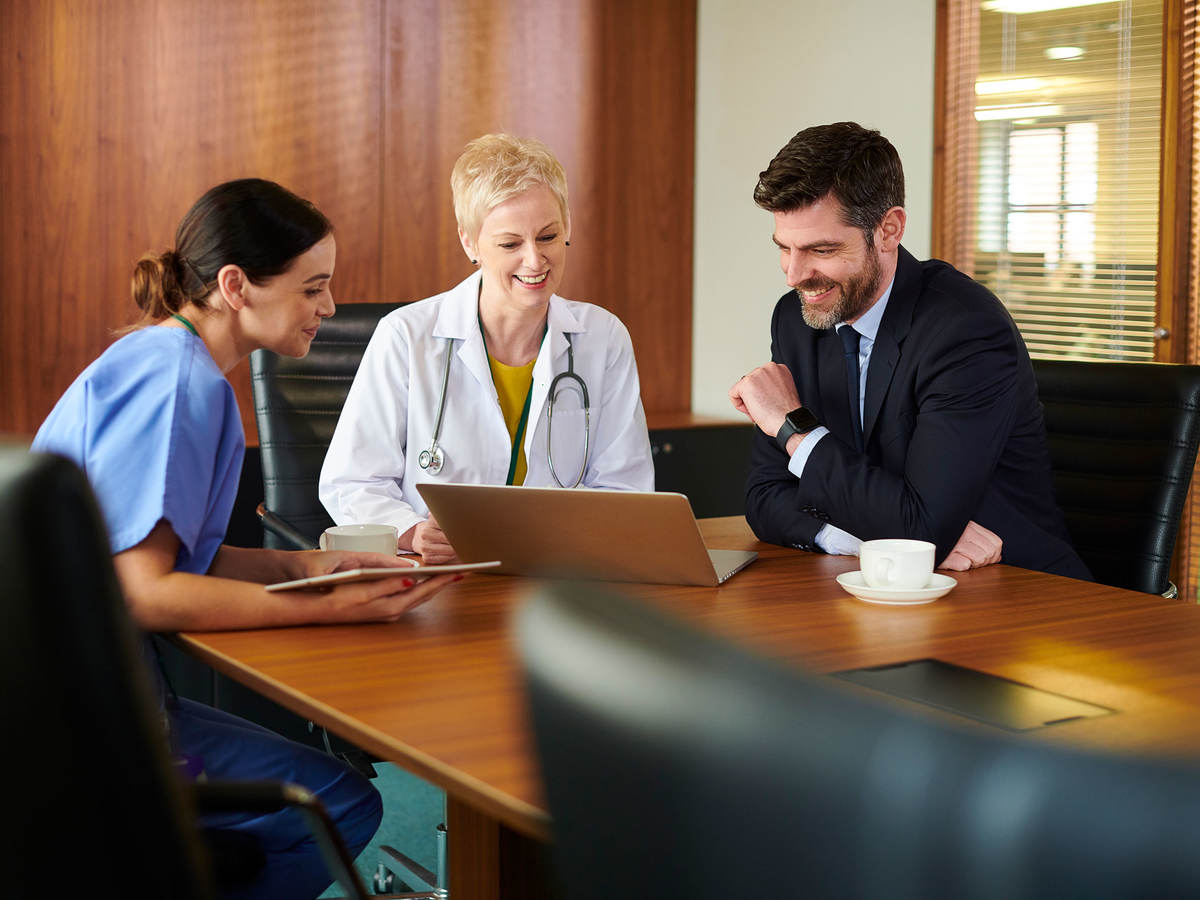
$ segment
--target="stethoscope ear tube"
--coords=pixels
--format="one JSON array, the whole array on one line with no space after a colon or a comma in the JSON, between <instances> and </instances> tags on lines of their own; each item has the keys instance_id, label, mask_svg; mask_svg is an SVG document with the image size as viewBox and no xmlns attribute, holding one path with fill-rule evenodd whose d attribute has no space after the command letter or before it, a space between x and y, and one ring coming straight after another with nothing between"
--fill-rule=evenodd
<instances>
[{"instance_id":1,"label":"stethoscope ear tube","mask_svg":"<svg viewBox=\"0 0 1200 900\"><path fill-rule=\"evenodd\" d=\"M431 446L419 454L418 461L419 466L433 475L437 475L442 469L444 464L444 454L439 445L440 435L443 423L455 338L448 338L445 362L438 409Z\"/></svg>"}]
</instances>

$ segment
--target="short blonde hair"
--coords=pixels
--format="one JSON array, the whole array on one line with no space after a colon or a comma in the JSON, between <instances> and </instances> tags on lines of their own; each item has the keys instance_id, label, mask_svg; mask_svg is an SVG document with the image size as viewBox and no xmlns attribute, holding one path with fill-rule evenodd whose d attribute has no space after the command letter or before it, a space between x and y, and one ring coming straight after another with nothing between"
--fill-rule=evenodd
<instances>
[{"instance_id":1,"label":"short blonde hair","mask_svg":"<svg viewBox=\"0 0 1200 900\"><path fill-rule=\"evenodd\" d=\"M469 142L456 162L451 175L451 186L455 213L459 228L472 240L477 238L483 221L491 210L527 190L543 184L552 191L559 204L564 227L569 226L568 195L565 171L550 149L539 140L499 133L484 135Z\"/></svg>"}]
</instances>

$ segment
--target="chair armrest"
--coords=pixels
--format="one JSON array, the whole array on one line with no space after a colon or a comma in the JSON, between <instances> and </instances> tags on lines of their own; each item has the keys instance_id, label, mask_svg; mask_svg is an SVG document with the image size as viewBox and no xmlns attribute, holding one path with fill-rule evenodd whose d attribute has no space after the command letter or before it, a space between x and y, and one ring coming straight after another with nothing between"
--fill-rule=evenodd
<instances>
[{"instance_id":1,"label":"chair armrest","mask_svg":"<svg viewBox=\"0 0 1200 900\"><path fill-rule=\"evenodd\" d=\"M317 545L305 535L284 519L266 508L264 503L260 503L255 510L260 519L264 528L293 545L295 549L304 550L312 550L319 549Z\"/></svg>"},{"instance_id":2,"label":"chair armrest","mask_svg":"<svg viewBox=\"0 0 1200 900\"><path fill-rule=\"evenodd\" d=\"M197 810L202 814L241 811L259 813L271 813L289 807L297 810L304 818L319 847L327 868L346 896L360 900L369 900L370 896L335 825L317 796L303 787L285 782L254 781L240 782L207 781L190 783L190 787Z\"/></svg>"}]
</instances>

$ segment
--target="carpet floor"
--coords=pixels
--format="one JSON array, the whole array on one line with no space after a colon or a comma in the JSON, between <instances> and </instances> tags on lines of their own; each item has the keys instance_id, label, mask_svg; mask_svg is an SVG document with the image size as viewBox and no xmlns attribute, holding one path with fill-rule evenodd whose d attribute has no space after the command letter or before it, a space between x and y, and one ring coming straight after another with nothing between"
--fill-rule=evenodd
<instances>
[{"instance_id":1,"label":"carpet floor","mask_svg":"<svg viewBox=\"0 0 1200 900\"><path fill-rule=\"evenodd\" d=\"M388 763L375 763L378 776L373 782L383 798L383 817L380 827L372 841L357 859L357 866L369 890L374 891L372 880L380 859L377 847L386 844L409 856L419 864L436 872L436 827L443 821L445 797L440 789ZM339 897L344 894L334 884L321 897Z\"/></svg>"}]
</instances>

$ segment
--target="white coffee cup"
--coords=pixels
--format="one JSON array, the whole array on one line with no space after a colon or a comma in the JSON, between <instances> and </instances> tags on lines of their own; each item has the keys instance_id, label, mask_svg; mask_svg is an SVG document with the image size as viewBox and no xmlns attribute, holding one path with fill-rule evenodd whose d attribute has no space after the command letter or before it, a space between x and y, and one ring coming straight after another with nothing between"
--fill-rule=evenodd
<instances>
[{"instance_id":1,"label":"white coffee cup","mask_svg":"<svg viewBox=\"0 0 1200 900\"><path fill-rule=\"evenodd\" d=\"M360 552L375 552L393 555L397 553L398 530L395 526L382 524L353 524L334 526L326 529L319 538L319 549Z\"/></svg>"},{"instance_id":2,"label":"white coffee cup","mask_svg":"<svg viewBox=\"0 0 1200 900\"><path fill-rule=\"evenodd\" d=\"M866 584L876 588L899 589L919 589L927 586L934 570L935 545L929 542L909 539L882 539L863 542L860 549L861 573Z\"/></svg>"}]
</instances>

